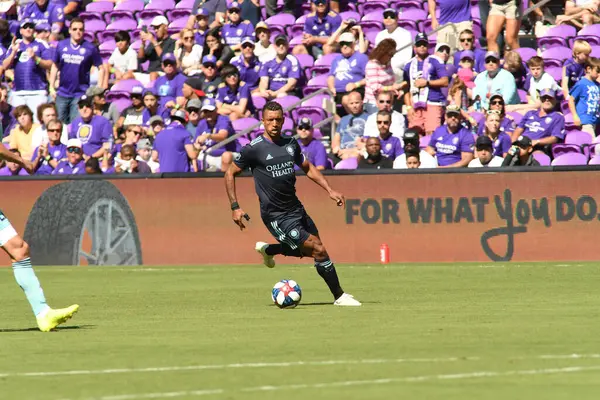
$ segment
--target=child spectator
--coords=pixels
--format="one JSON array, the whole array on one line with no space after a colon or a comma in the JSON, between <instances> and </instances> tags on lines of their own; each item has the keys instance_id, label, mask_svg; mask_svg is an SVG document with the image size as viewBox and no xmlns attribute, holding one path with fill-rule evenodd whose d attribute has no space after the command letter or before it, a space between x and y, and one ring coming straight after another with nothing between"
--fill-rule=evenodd
<instances>
[{"instance_id":1,"label":"child spectator","mask_svg":"<svg viewBox=\"0 0 600 400\"><path fill-rule=\"evenodd\" d=\"M559 88L556 82L552 76L544 71L544 60L538 56L533 56L527 63L530 73L525 83L525 89L528 93L528 103L535 104L537 109L540 104L539 92L545 89L551 89L556 92Z\"/></svg>"},{"instance_id":2,"label":"child spectator","mask_svg":"<svg viewBox=\"0 0 600 400\"><path fill-rule=\"evenodd\" d=\"M565 100L567 98L571 89L575 84L584 74L584 65L591 53L591 46L588 42L581 40L575 40L573 47L573 57L564 61L563 68L561 86Z\"/></svg>"},{"instance_id":3,"label":"child spectator","mask_svg":"<svg viewBox=\"0 0 600 400\"><path fill-rule=\"evenodd\" d=\"M569 103L569 108L573 116L573 121L576 126L581 126L582 131L589 133L592 137L596 137L596 127L600 117L600 92L597 82L600 72L600 59L592 57L585 62L585 74L573 87L570 92Z\"/></svg>"},{"instance_id":4,"label":"child spectator","mask_svg":"<svg viewBox=\"0 0 600 400\"><path fill-rule=\"evenodd\" d=\"M504 68L512 74L515 79L517 89L524 89L525 83L528 73L527 65L523 62L521 57L519 53L515 51L507 51L504 56Z\"/></svg>"},{"instance_id":5,"label":"child spectator","mask_svg":"<svg viewBox=\"0 0 600 400\"><path fill-rule=\"evenodd\" d=\"M461 52L461 56L459 63L459 67L457 73L458 78L463 81L466 87L470 89L473 89L475 85L474 80L477 74L474 70L474 54L471 50L466 50Z\"/></svg>"}]
</instances>

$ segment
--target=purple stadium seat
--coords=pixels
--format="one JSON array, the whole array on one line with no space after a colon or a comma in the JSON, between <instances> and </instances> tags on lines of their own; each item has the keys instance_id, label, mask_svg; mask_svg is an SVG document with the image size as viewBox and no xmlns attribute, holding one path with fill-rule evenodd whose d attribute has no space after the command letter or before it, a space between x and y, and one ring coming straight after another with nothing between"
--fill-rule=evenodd
<instances>
[{"instance_id":1,"label":"purple stadium seat","mask_svg":"<svg viewBox=\"0 0 600 400\"><path fill-rule=\"evenodd\" d=\"M555 159L563 154L572 153L582 154L582 149L580 146L573 144L558 143L553 145L552 146L552 155Z\"/></svg>"},{"instance_id":2,"label":"purple stadium seat","mask_svg":"<svg viewBox=\"0 0 600 400\"><path fill-rule=\"evenodd\" d=\"M591 56L594 57L599 58L600 56L600 46L591 46L592 48Z\"/></svg>"},{"instance_id":3,"label":"purple stadium seat","mask_svg":"<svg viewBox=\"0 0 600 400\"><path fill-rule=\"evenodd\" d=\"M93 42L97 39L96 38L95 32L86 31L85 33L84 31L84 40L88 41L89 42Z\"/></svg>"},{"instance_id":4,"label":"purple stadium seat","mask_svg":"<svg viewBox=\"0 0 600 400\"><path fill-rule=\"evenodd\" d=\"M339 162L335 167L334 169L337 170L353 170L357 168L358 164L358 160L355 158L349 158Z\"/></svg>"},{"instance_id":5,"label":"purple stadium seat","mask_svg":"<svg viewBox=\"0 0 600 400\"><path fill-rule=\"evenodd\" d=\"M99 12L89 12L85 11L87 12L82 12L78 15L86 24L94 20L105 22L104 18L103 13Z\"/></svg>"},{"instance_id":6,"label":"purple stadium seat","mask_svg":"<svg viewBox=\"0 0 600 400\"><path fill-rule=\"evenodd\" d=\"M266 104L266 100L262 97L258 96L252 96L253 103L256 109L258 110L262 110Z\"/></svg>"},{"instance_id":7,"label":"purple stadium seat","mask_svg":"<svg viewBox=\"0 0 600 400\"><path fill-rule=\"evenodd\" d=\"M426 10L423 6L423 2L416 0L392 0L390 3L390 7L396 9L401 13L402 13L407 10L411 9Z\"/></svg>"},{"instance_id":8,"label":"purple stadium seat","mask_svg":"<svg viewBox=\"0 0 600 400\"><path fill-rule=\"evenodd\" d=\"M116 43L114 40L110 40L99 44L98 48L100 49L98 50L106 50L113 51L116 47Z\"/></svg>"},{"instance_id":9,"label":"purple stadium seat","mask_svg":"<svg viewBox=\"0 0 600 400\"><path fill-rule=\"evenodd\" d=\"M86 22L85 26L86 32L94 33L102 31L106 29L106 23L102 21L95 20L91 20L93 21Z\"/></svg>"},{"instance_id":10,"label":"purple stadium seat","mask_svg":"<svg viewBox=\"0 0 600 400\"><path fill-rule=\"evenodd\" d=\"M134 41L133 41L130 46L133 49L137 52L142 45L142 41L139 39Z\"/></svg>"},{"instance_id":11,"label":"purple stadium seat","mask_svg":"<svg viewBox=\"0 0 600 400\"><path fill-rule=\"evenodd\" d=\"M111 55L112 55L112 51L110 50L99 50L99 53L103 63L107 64L109 60Z\"/></svg>"},{"instance_id":12,"label":"purple stadium seat","mask_svg":"<svg viewBox=\"0 0 600 400\"><path fill-rule=\"evenodd\" d=\"M112 11L114 8L114 3L106 1L98 1L96 2L88 3L85 8L85 12L105 13L108 12Z\"/></svg>"},{"instance_id":13,"label":"purple stadium seat","mask_svg":"<svg viewBox=\"0 0 600 400\"><path fill-rule=\"evenodd\" d=\"M112 102L113 105L114 103L120 113L126 108L131 106L131 100L124 98L122 99L118 99Z\"/></svg>"},{"instance_id":14,"label":"purple stadium seat","mask_svg":"<svg viewBox=\"0 0 600 400\"><path fill-rule=\"evenodd\" d=\"M523 115L517 112L508 112L507 114L511 116L513 119L515 123L515 125L518 125L521 121L523 117Z\"/></svg>"},{"instance_id":15,"label":"purple stadium seat","mask_svg":"<svg viewBox=\"0 0 600 400\"><path fill-rule=\"evenodd\" d=\"M144 8L144 10L159 10L164 12L164 11L175 8L175 2L172 0L151 0Z\"/></svg>"},{"instance_id":16,"label":"purple stadium seat","mask_svg":"<svg viewBox=\"0 0 600 400\"><path fill-rule=\"evenodd\" d=\"M561 67L557 67L551 66L553 67L549 67L545 68L545 72L546 72L550 75L559 83L561 82L562 78L562 69Z\"/></svg>"},{"instance_id":17,"label":"purple stadium seat","mask_svg":"<svg viewBox=\"0 0 600 400\"><path fill-rule=\"evenodd\" d=\"M143 0L127 0L122 2L115 5L114 10L120 10L133 12L142 11L144 8L145 4Z\"/></svg>"},{"instance_id":18,"label":"purple stadium seat","mask_svg":"<svg viewBox=\"0 0 600 400\"><path fill-rule=\"evenodd\" d=\"M288 37L295 37L302 36L304 27L304 24L301 24L295 23L286 27L286 30Z\"/></svg>"},{"instance_id":19,"label":"purple stadium seat","mask_svg":"<svg viewBox=\"0 0 600 400\"><path fill-rule=\"evenodd\" d=\"M304 25L304 23L307 17L307 14L305 14L301 16L295 21L296 24L300 24Z\"/></svg>"},{"instance_id":20,"label":"purple stadium seat","mask_svg":"<svg viewBox=\"0 0 600 400\"><path fill-rule=\"evenodd\" d=\"M572 144L580 146L591 145L593 142L593 138L589 133L580 131L576 129L575 131L571 131L566 134L565 139L565 144Z\"/></svg>"},{"instance_id":21,"label":"purple stadium seat","mask_svg":"<svg viewBox=\"0 0 600 400\"><path fill-rule=\"evenodd\" d=\"M307 96L312 93L322 88L326 88L327 86L327 82L328 74L324 74L316 76L308 81L307 85L303 89L303 96Z\"/></svg>"},{"instance_id":22,"label":"purple stadium seat","mask_svg":"<svg viewBox=\"0 0 600 400\"><path fill-rule=\"evenodd\" d=\"M565 117L565 130L570 132L579 129L574 123L572 114L567 114L563 117Z\"/></svg>"},{"instance_id":23,"label":"purple stadium seat","mask_svg":"<svg viewBox=\"0 0 600 400\"><path fill-rule=\"evenodd\" d=\"M588 157L583 154L579 153L566 153L559 156L552 161L551 166L561 166L582 165L587 165Z\"/></svg>"},{"instance_id":24,"label":"purple stadium seat","mask_svg":"<svg viewBox=\"0 0 600 400\"><path fill-rule=\"evenodd\" d=\"M285 13L281 13L281 14L274 15L271 17L267 18L266 22L269 27L271 27L271 25L276 25L283 26L283 27L295 24L296 20L294 16L290 14Z\"/></svg>"},{"instance_id":25,"label":"purple stadium seat","mask_svg":"<svg viewBox=\"0 0 600 400\"><path fill-rule=\"evenodd\" d=\"M150 20L157 16L164 16L165 12L161 9L160 9L150 8L152 9L147 9L140 11L137 15L139 18L145 21Z\"/></svg>"},{"instance_id":26,"label":"purple stadium seat","mask_svg":"<svg viewBox=\"0 0 600 400\"><path fill-rule=\"evenodd\" d=\"M105 30L96 33L96 36L99 42L107 41L110 40L114 41L116 33L119 31L117 30Z\"/></svg>"},{"instance_id":27,"label":"purple stadium seat","mask_svg":"<svg viewBox=\"0 0 600 400\"><path fill-rule=\"evenodd\" d=\"M330 54L324 55L315 61L314 65L310 69L310 73L309 78L324 74L328 74L330 70L333 60L340 56L340 53L332 53Z\"/></svg>"},{"instance_id":28,"label":"purple stadium seat","mask_svg":"<svg viewBox=\"0 0 600 400\"><path fill-rule=\"evenodd\" d=\"M289 107L295 103L299 102L300 100L301 99L297 97L298 96L288 95L287 96L279 98L272 100L280 104L284 109L284 110Z\"/></svg>"},{"instance_id":29,"label":"purple stadium seat","mask_svg":"<svg viewBox=\"0 0 600 400\"><path fill-rule=\"evenodd\" d=\"M534 160L535 159L539 162L541 166L549 166L551 165L551 161L549 156L544 153L540 152L541 151L537 151L533 153Z\"/></svg>"},{"instance_id":30,"label":"purple stadium seat","mask_svg":"<svg viewBox=\"0 0 600 400\"><path fill-rule=\"evenodd\" d=\"M591 165L600 165L600 156L595 156L590 160L588 164Z\"/></svg>"},{"instance_id":31,"label":"purple stadium seat","mask_svg":"<svg viewBox=\"0 0 600 400\"><path fill-rule=\"evenodd\" d=\"M475 119L477 123L478 124L482 123L485 119L485 115L483 113L475 111L474 111L470 113L469 113L471 117Z\"/></svg>"},{"instance_id":32,"label":"purple stadium seat","mask_svg":"<svg viewBox=\"0 0 600 400\"><path fill-rule=\"evenodd\" d=\"M515 50L521 57L523 61L523 62L527 62L530 59L535 56L537 56L537 50L532 48L524 47L522 47Z\"/></svg>"},{"instance_id":33,"label":"purple stadium seat","mask_svg":"<svg viewBox=\"0 0 600 400\"><path fill-rule=\"evenodd\" d=\"M232 124L232 125L237 134L238 133L260 123L260 121L254 118L242 118L231 122L233 123Z\"/></svg>"},{"instance_id":34,"label":"purple stadium seat","mask_svg":"<svg viewBox=\"0 0 600 400\"><path fill-rule=\"evenodd\" d=\"M293 110L292 111L292 118L297 122L302 118L308 118L312 121L313 125L317 124L317 123L322 121L327 118L327 114L322 107L304 106L300 106Z\"/></svg>"},{"instance_id":35,"label":"purple stadium seat","mask_svg":"<svg viewBox=\"0 0 600 400\"><path fill-rule=\"evenodd\" d=\"M383 13L384 10L388 8L388 2L386 1L382 1L374 0L376 1L371 1L363 3L358 5L358 12L364 15L369 13L376 12Z\"/></svg>"},{"instance_id":36,"label":"purple stadium seat","mask_svg":"<svg viewBox=\"0 0 600 400\"><path fill-rule=\"evenodd\" d=\"M106 31L113 30L118 31L120 30L131 31L137 28L137 21L133 19L120 19L113 22L106 26Z\"/></svg>"},{"instance_id":37,"label":"purple stadium seat","mask_svg":"<svg viewBox=\"0 0 600 400\"><path fill-rule=\"evenodd\" d=\"M561 61L561 67L562 65L562 61L566 60L572 56L572 51L570 48L562 46L557 46L555 47L549 48L543 51L542 52L541 56L544 60L548 59L552 59Z\"/></svg>"},{"instance_id":38,"label":"purple stadium seat","mask_svg":"<svg viewBox=\"0 0 600 400\"><path fill-rule=\"evenodd\" d=\"M404 20L423 21L427 19L428 13L421 9L410 8L412 9L407 9L402 12L399 16L399 20ZM438 11L439 13L439 9L438 7Z\"/></svg>"},{"instance_id":39,"label":"purple stadium seat","mask_svg":"<svg viewBox=\"0 0 600 400\"><path fill-rule=\"evenodd\" d=\"M370 32L380 32L384 27L382 22L374 21L360 21L359 24L361 27L364 33L366 34Z\"/></svg>"},{"instance_id":40,"label":"purple stadium seat","mask_svg":"<svg viewBox=\"0 0 600 400\"><path fill-rule=\"evenodd\" d=\"M376 12L371 12L364 15L361 19L361 21L373 21L383 23L383 13L379 11L374 11Z\"/></svg>"},{"instance_id":41,"label":"purple stadium seat","mask_svg":"<svg viewBox=\"0 0 600 400\"><path fill-rule=\"evenodd\" d=\"M133 87L138 86L142 86L144 85L140 82L134 79L128 79L126 80L122 80L113 85L113 86L110 91L125 92L130 93Z\"/></svg>"},{"instance_id":42,"label":"purple stadium seat","mask_svg":"<svg viewBox=\"0 0 600 400\"><path fill-rule=\"evenodd\" d=\"M112 90L107 92L106 91L105 97L106 101L110 103L113 102L124 99L129 101L130 97L130 93L129 92L121 91L116 91Z\"/></svg>"},{"instance_id":43,"label":"purple stadium seat","mask_svg":"<svg viewBox=\"0 0 600 400\"><path fill-rule=\"evenodd\" d=\"M188 19L187 17L181 17L171 22L168 27L170 28L174 28L179 29L179 31L186 27Z\"/></svg>"},{"instance_id":44,"label":"purple stadium seat","mask_svg":"<svg viewBox=\"0 0 600 400\"><path fill-rule=\"evenodd\" d=\"M189 9L191 10L193 8L194 0L182 0L178 2L175 7L177 9Z\"/></svg>"},{"instance_id":45,"label":"purple stadium seat","mask_svg":"<svg viewBox=\"0 0 600 400\"><path fill-rule=\"evenodd\" d=\"M537 42L539 47L544 50L554 47L564 46L568 46L568 38L576 36L576 32L575 28L569 25L560 25L552 28L545 32L542 36L538 37Z\"/></svg>"},{"instance_id":46,"label":"purple stadium seat","mask_svg":"<svg viewBox=\"0 0 600 400\"><path fill-rule=\"evenodd\" d=\"M169 21L173 21L178 19L180 18L184 18L188 19L191 14L191 9L183 8L174 8L176 9L169 10L166 12L166 16Z\"/></svg>"},{"instance_id":47,"label":"purple stadium seat","mask_svg":"<svg viewBox=\"0 0 600 400\"><path fill-rule=\"evenodd\" d=\"M355 11L345 11L340 13L340 18L341 16L342 20L355 19L356 21L360 21L362 15Z\"/></svg>"},{"instance_id":48,"label":"purple stadium seat","mask_svg":"<svg viewBox=\"0 0 600 400\"><path fill-rule=\"evenodd\" d=\"M519 98L521 103L527 103L527 92L524 90L520 89L516 90L518 91Z\"/></svg>"},{"instance_id":49,"label":"purple stadium seat","mask_svg":"<svg viewBox=\"0 0 600 400\"><path fill-rule=\"evenodd\" d=\"M106 19L107 23L110 23L125 19L132 20L136 20L135 15L133 11L125 10L113 10L113 11L107 14L106 15Z\"/></svg>"}]
</instances>

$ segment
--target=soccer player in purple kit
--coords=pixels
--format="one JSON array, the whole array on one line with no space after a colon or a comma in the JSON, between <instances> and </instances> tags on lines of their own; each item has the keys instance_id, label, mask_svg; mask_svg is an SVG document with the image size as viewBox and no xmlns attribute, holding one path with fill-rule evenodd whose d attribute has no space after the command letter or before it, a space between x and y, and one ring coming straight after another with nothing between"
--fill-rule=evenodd
<instances>
[{"instance_id":1,"label":"soccer player in purple kit","mask_svg":"<svg viewBox=\"0 0 600 400\"><path fill-rule=\"evenodd\" d=\"M255 249L263 258L263 263L272 269L275 265L274 256L281 254L294 257L312 256L317 271L327 284L335 300L333 305L342 306L361 306L359 302L341 288L335 267L326 249L321 240L316 226L297 197L295 187L296 179L294 165L299 165L309 178L328 192L329 196L339 207L345 207L345 199L343 195L333 190L325 178L314 165L310 163L302 153L298 142L293 138L283 138L281 134L284 118L283 107L275 102L268 102L263 109L262 120L265 130L264 134L259 136L243 148L225 174L225 185L231 208L233 221L242 231L245 227L244 219L249 220L248 216L239 205L236 194L235 177L247 168L251 169L254 178L256 190L259 199L262 219L270 233L278 240L279 244L256 243Z\"/></svg>"},{"instance_id":2,"label":"soccer player in purple kit","mask_svg":"<svg viewBox=\"0 0 600 400\"><path fill-rule=\"evenodd\" d=\"M307 157L309 162L313 164L318 170L325 170L327 167L327 155L325 147L321 141L315 139L313 135L314 132L312 120L309 118L305 117L300 119L297 126L297 132L300 140L298 142L300 146L302 153ZM299 166L295 166L296 169L299 169Z\"/></svg>"},{"instance_id":3,"label":"soccer player in purple kit","mask_svg":"<svg viewBox=\"0 0 600 400\"><path fill-rule=\"evenodd\" d=\"M101 158L104 154L103 146L109 145L113 138L113 130L109 120L102 116L94 115L93 108L92 99L84 95L78 100L78 105L80 116L73 120L70 127L69 139L78 138L83 145L84 154L88 157Z\"/></svg>"},{"instance_id":4,"label":"soccer player in purple kit","mask_svg":"<svg viewBox=\"0 0 600 400\"><path fill-rule=\"evenodd\" d=\"M74 18L69 27L70 38L60 41L57 45L54 62L51 69L49 82L51 94L56 94L56 103L59 119L68 124L78 117L78 100L83 95L90 85L90 71L93 65L99 68L98 82L100 87L107 89L108 75L106 65L104 65L97 46L83 39L85 27L84 21L79 18ZM60 71L60 83L57 91L55 91L55 83Z\"/></svg>"},{"instance_id":5,"label":"soccer player in purple kit","mask_svg":"<svg viewBox=\"0 0 600 400\"><path fill-rule=\"evenodd\" d=\"M185 102L185 99L182 92L182 88L187 78L187 77L178 71L176 58L173 53L165 53L162 58L162 67L165 75L161 76L154 81L154 89L160 98L159 104L160 108L171 109L178 109L184 106Z\"/></svg>"},{"instance_id":6,"label":"soccer player in purple kit","mask_svg":"<svg viewBox=\"0 0 600 400\"><path fill-rule=\"evenodd\" d=\"M240 72L240 79L246 83L252 91L257 90L260 77L261 64L258 58L254 53L255 45L254 40L250 37L246 37L242 39L241 46L242 51L240 55L235 57L231 60L231 64L237 67Z\"/></svg>"},{"instance_id":7,"label":"soccer player in purple kit","mask_svg":"<svg viewBox=\"0 0 600 400\"><path fill-rule=\"evenodd\" d=\"M229 6L227 13L229 22L224 25L221 30L221 34L226 44L234 51L239 51L241 48L241 44L242 38L253 35L254 27L250 21L241 19L241 10L240 5L237 1L233 1Z\"/></svg>"},{"instance_id":8,"label":"soccer player in purple kit","mask_svg":"<svg viewBox=\"0 0 600 400\"><path fill-rule=\"evenodd\" d=\"M50 24L52 31L52 36L56 39L63 28L65 19L62 5L55 4L49 0L36 0L24 6L21 10L21 20L26 19L26 18L32 20L36 24L41 23Z\"/></svg>"},{"instance_id":9,"label":"soccer player in purple kit","mask_svg":"<svg viewBox=\"0 0 600 400\"><path fill-rule=\"evenodd\" d=\"M473 158L474 139L472 133L461 125L462 115L458 106L451 105L446 108L446 123L434 131L431 137L427 150L428 153L437 157L438 167L467 167L470 162Z\"/></svg>"}]
</instances>

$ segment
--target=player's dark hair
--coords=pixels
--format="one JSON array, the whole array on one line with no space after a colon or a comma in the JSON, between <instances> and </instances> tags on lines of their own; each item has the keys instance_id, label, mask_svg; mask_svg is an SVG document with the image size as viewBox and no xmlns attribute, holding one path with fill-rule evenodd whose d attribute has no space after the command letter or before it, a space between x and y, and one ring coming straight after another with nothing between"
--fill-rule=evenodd
<instances>
[{"instance_id":1,"label":"player's dark hair","mask_svg":"<svg viewBox=\"0 0 600 400\"><path fill-rule=\"evenodd\" d=\"M266 104L263 109L263 115L264 115L266 111L277 111L283 113L283 108L279 103L272 101L271 101L267 103Z\"/></svg>"},{"instance_id":2,"label":"player's dark hair","mask_svg":"<svg viewBox=\"0 0 600 400\"><path fill-rule=\"evenodd\" d=\"M234 74L238 77L239 80L240 75L239 70L233 65L229 64L225 66L224 66L221 71L221 79L224 81L227 76Z\"/></svg>"},{"instance_id":3,"label":"player's dark hair","mask_svg":"<svg viewBox=\"0 0 600 400\"><path fill-rule=\"evenodd\" d=\"M121 30L116 33L114 38L115 42L125 41L128 43L130 43L131 39L129 34L127 31Z\"/></svg>"},{"instance_id":4,"label":"player's dark hair","mask_svg":"<svg viewBox=\"0 0 600 400\"><path fill-rule=\"evenodd\" d=\"M75 23L81 23L84 27L85 25L85 24L84 20L79 17L76 17L72 19L70 25L68 26L72 26Z\"/></svg>"}]
</instances>

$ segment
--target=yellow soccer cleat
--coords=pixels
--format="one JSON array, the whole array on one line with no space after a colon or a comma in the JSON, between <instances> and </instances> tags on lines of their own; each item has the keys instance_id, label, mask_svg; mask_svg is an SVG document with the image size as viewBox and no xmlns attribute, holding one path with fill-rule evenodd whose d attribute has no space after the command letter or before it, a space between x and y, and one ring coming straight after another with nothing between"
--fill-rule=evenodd
<instances>
[{"instance_id":1,"label":"yellow soccer cleat","mask_svg":"<svg viewBox=\"0 0 600 400\"><path fill-rule=\"evenodd\" d=\"M48 332L54 329L59 325L64 323L72 317L79 309L79 305L76 304L69 307L61 309L48 309L44 314L37 317L37 321L39 329L43 332Z\"/></svg>"}]
</instances>

